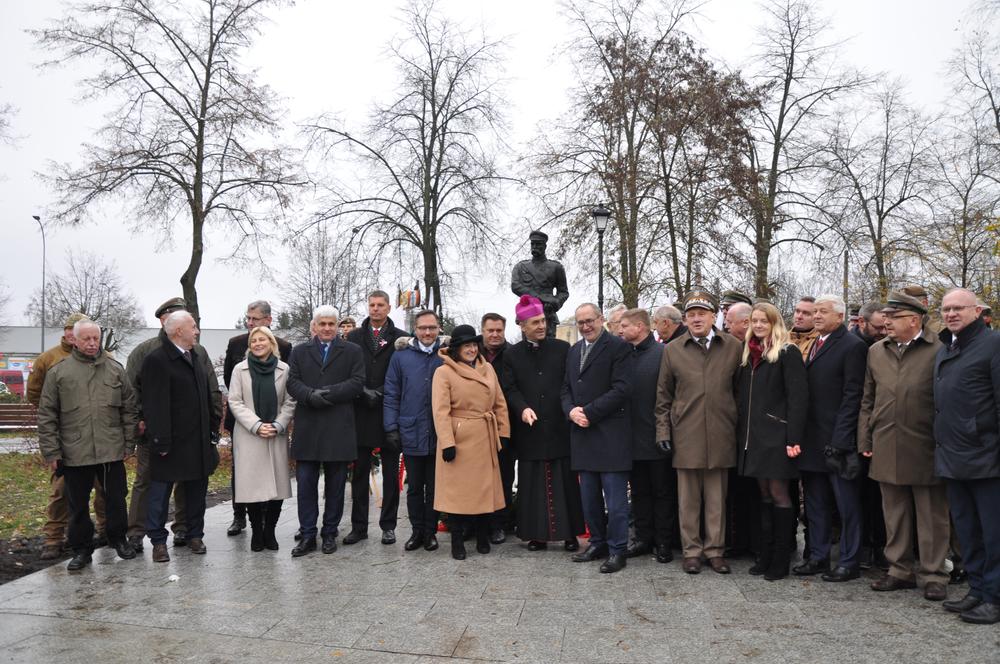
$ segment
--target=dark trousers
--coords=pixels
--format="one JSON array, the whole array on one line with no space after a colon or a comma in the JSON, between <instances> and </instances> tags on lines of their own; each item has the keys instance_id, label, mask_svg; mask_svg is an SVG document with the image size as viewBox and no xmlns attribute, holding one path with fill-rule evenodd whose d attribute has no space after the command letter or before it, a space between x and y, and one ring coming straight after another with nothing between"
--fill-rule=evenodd
<instances>
[{"instance_id":1,"label":"dark trousers","mask_svg":"<svg viewBox=\"0 0 1000 664\"><path fill-rule=\"evenodd\" d=\"M351 522L353 530L366 532L368 528L369 516L370 478L373 457L371 448L359 447L351 481L352 493L352 507ZM381 452L383 496L379 523L381 530L394 530L396 526L400 494L398 478L399 472L399 453L387 452L383 447Z\"/></svg>"},{"instance_id":2,"label":"dark trousers","mask_svg":"<svg viewBox=\"0 0 1000 664\"><path fill-rule=\"evenodd\" d=\"M145 441L140 441L136 449L136 470L132 488L132 493L129 506L129 520L128 535L138 537L146 536L147 512L149 501L148 493L151 485L150 447ZM174 492L174 519L171 529L175 533L186 533L186 509L182 487L178 484Z\"/></svg>"},{"instance_id":3,"label":"dark trousers","mask_svg":"<svg viewBox=\"0 0 1000 664\"><path fill-rule=\"evenodd\" d=\"M624 555L627 546L629 514L627 492L629 472L607 472L579 471L579 478L584 517L590 532L590 545L600 547L607 546L611 555Z\"/></svg>"},{"instance_id":4,"label":"dark trousers","mask_svg":"<svg viewBox=\"0 0 1000 664\"><path fill-rule=\"evenodd\" d=\"M146 533L153 544L165 544L167 537L166 523L171 492L174 488L175 483L152 480L149 487L146 529ZM186 534L189 539L201 539L204 535L204 517L206 506L206 496L208 485L208 477L200 479L176 483L183 491L186 513Z\"/></svg>"},{"instance_id":5,"label":"dark trousers","mask_svg":"<svg viewBox=\"0 0 1000 664\"><path fill-rule=\"evenodd\" d=\"M505 502L505 507L494 512L491 524L492 530L513 530L516 522L513 500L513 485L515 477L515 460L509 445L498 453L498 461Z\"/></svg>"},{"instance_id":6,"label":"dark trousers","mask_svg":"<svg viewBox=\"0 0 1000 664\"><path fill-rule=\"evenodd\" d=\"M406 496L409 519L414 533L422 532L426 535L431 535L437 533L438 513L433 507L435 479L435 456L433 452L431 454L418 456L404 455L407 478L407 492Z\"/></svg>"},{"instance_id":7,"label":"dark trousers","mask_svg":"<svg viewBox=\"0 0 1000 664\"><path fill-rule=\"evenodd\" d=\"M125 539L128 523L126 504L127 482L123 460L101 464L82 466L63 466L66 496L69 508L68 531L68 544L75 552L87 549L91 546L94 530L94 526L89 512L90 493L96 482L105 500L106 512L106 533L110 542L119 542Z\"/></svg>"},{"instance_id":8,"label":"dark trousers","mask_svg":"<svg viewBox=\"0 0 1000 664\"><path fill-rule=\"evenodd\" d=\"M235 487L235 483L236 471L235 467L236 463L235 454L231 454L231 494L234 499L232 505L233 509L234 519L245 521L247 513L247 503L239 503L235 501L236 492Z\"/></svg>"},{"instance_id":9,"label":"dark trousers","mask_svg":"<svg viewBox=\"0 0 1000 664\"><path fill-rule=\"evenodd\" d=\"M319 516L318 495L318 483L321 469L324 476L324 507L322 527L320 533L322 537L337 536L339 523L343 515L348 462L325 462L296 460L297 499L298 517L303 540L315 539L317 532L317 521Z\"/></svg>"},{"instance_id":10,"label":"dark trousers","mask_svg":"<svg viewBox=\"0 0 1000 664\"><path fill-rule=\"evenodd\" d=\"M882 552L886 545L886 528L882 505L882 496L880 487L878 482L868 477L869 459L862 459L861 501L862 509L862 546L877 552Z\"/></svg>"},{"instance_id":11,"label":"dark trousers","mask_svg":"<svg viewBox=\"0 0 1000 664\"><path fill-rule=\"evenodd\" d=\"M726 510L727 515L726 522L726 555L738 556L750 552L756 553L756 543L759 537L760 492L756 478L741 476L735 467L729 470Z\"/></svg>"},{"instance_id":12,"label":"dark trousers","mask_svg":"<svg viewBox=\"0 0 1000 664\"><path fill-rule=\"evenodd\" d=\"M834 507L839 512L842 525L841 532L839 565L851 569L858 568L862 533L861 516L861 477L851 481L844 480L835 473L821 473L804 471L801 473L805 494L806 510L809 527L810 556L812 560L829 560L831 545L833 515Z\"/></svg>"},{"instance_id":13,"label":"dark trousers","mask_svg":"<svg viewBox=\"0 0 1000 664\"><path fill-rule=\"evenodd\" d=\"M976 480L947 480L949 507L962 551L963 565L968 574L969 594L990 603L1000 604L1000 517L1000 477Z\"/></svg>"},{"instance_id":14,"label":"dark trousers","mask_svg":"<svg viewBox=\"0 0 1000 664\"><path fill-rule=\"evenodd\" d=\"M676 475L669 460L665 459L655 460L635 460L630 475L632 510L635 522L635 540L642 542L669 547L677 516L677 502Z\"/></svg>"}]
</instances>

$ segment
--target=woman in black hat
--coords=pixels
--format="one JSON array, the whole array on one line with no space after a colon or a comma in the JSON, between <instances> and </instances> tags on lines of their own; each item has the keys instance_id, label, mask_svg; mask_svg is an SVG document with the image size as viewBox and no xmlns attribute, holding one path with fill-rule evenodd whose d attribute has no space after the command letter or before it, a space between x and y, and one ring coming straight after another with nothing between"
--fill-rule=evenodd
<instances>
[{"instance_id":1,"label":"woman in black hat","mask_svg":"<svg viewBox=\"0 0 1000 664\"><path fill-rule=\"evenodd\" d=\"M497 452L509 442L510 428L506 403L498 380L492 367L481 355L481 337L470 325L459 325L453 330L449 347L438 350L444 364L435 371L432 387L432 406L439 454L436 461L434 508L451 516L449 528L452 534L452 556L460 561L466 557L463 539L464 522L471 518L477 538L477 550L484 555L490 551L489 529L491 515L505 506Z\"/></svg>"}]
</instances>

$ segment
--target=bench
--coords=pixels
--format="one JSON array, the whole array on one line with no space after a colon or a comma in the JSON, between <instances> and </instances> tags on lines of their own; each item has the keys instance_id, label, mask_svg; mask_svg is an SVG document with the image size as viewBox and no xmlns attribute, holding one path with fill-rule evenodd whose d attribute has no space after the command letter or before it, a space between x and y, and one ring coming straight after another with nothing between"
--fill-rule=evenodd
<instances>
[{"instance_id":1,"label":"bench","mask_svg":"<svg viewBox=\"0 0 1000 664\"><path fill-rule=\"evenodd\" d=\"M0 404L0 431L37 430L37 413L35 407L30 404Z\"/></svg>"}]
</instances>

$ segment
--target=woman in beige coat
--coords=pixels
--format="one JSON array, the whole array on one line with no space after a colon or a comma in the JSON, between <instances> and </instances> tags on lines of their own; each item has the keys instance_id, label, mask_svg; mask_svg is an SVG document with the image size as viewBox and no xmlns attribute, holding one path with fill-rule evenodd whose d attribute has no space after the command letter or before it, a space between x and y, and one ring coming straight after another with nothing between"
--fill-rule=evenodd
<instances>
[{"instance_id":1,"label":"woman in beige coat","mask_svg":"<svg viewBox=\"0 0 1000 664\"><path fill-rule=\"evenodd\" d=\"M464 524L471 519L477 538L477 551L484 554L490 551L489 529L491 515L505 506L497 452L509 443L510 427L506 403L493 367L480 355L481 338L470 325L459 325L453 330L449 346L438 351L444 364L435 371L432 386L432 407L439 454L435 466L436 479L434 509L449 515L453 559L463 560L466 556L463 540Z\"/></svg>"},{"instance_id":2,"label":"woman in beige coat","mask_svg":"<svg viewBox=\"0 0 1000 664\"><path fill-rule=\"evenodd\" d=\"M258 327L251 331L248 341L247 359L235 366L231 380L228 406L235 418L235 425L232 433L236 491L233 501L246 504L252 529L251 546L252 551L275 550L279 548L275 535L275 527L281 512L282 500L291 496L288 456L287 432L295 407L295 402L285 389L289 366L280 360L277 341L268 327Z\"/></svg>"}]
</instances>

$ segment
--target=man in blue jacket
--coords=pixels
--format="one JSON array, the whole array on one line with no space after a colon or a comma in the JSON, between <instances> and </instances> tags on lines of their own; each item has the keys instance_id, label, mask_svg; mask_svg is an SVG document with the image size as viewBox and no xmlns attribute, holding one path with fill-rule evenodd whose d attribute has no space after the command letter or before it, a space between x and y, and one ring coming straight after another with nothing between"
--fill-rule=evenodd
<instances>
[{"instance_id":1,"label":"man in blue jacket","mask_svg":"<svg viewBox=\"0 0 1000 664\"><path fill-rule=\"evenodd\" d=\"M1000 623L1000 520L996 517L1000 508L1000 335L986 327L980 317L982 309L973 293L964 289L954 289L943 297L941 311L946 330L941 333L942 346L936 357L934 374L935 432L936 444L935 473L947 481L948 498L969 582L969 593L960 600L944 602L944 609L960 614L962 621L979 624Z\"/></svg>"},{"instance_id":2,"label":"man in blue jacket","mask_svg":"<svg viewBox=\"0 0 1000 664\"><path fill-rule=\"evenodd\" d=\"M433 506L436 437L431 408L431 390L433 374L443 362L438 353L441 344L439 319L433 311L423 310L415 318L415 337L391 356L384 383L383 414L386 441L403 452L407 478L407 507L413 533L404 546L405 551L412 551L422 546L429 552L439 548L436 536L438 516Z\"/></svg>"}]
</instances>

